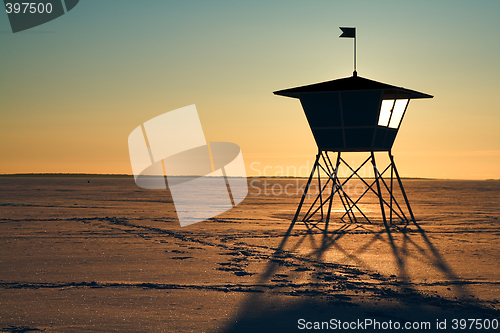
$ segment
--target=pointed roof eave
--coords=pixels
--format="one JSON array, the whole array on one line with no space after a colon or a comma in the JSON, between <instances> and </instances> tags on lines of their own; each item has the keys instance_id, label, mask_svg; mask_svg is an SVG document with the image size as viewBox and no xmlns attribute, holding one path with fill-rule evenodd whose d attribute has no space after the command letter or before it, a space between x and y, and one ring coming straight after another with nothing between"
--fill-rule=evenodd
<instances>
[{"instance_id":1,"label":"pointed roof eave","mask_svg":"<svg viewBox=\"0 0 500 333\"><path fill-rule=\"evenodd\" d=\"M276 91L273 94L278 95L295 98L300 98L300 95L306 93L326 92L345 91L373 90L386 89L395 89L404 92L409 93L411 99L424 98L433 98L433 96L427 94L412 90L387 84L357 76L353 76L344 78L308 85Z\"/></svg>"}]
</instances>

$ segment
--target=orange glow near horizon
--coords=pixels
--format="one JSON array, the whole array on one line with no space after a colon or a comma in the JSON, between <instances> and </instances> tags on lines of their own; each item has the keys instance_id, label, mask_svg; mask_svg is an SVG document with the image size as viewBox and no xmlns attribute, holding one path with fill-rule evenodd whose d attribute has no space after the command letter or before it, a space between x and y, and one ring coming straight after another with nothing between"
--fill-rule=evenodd
<instances>
[{"instance_id":1,"label":"orange glow near horizon","mask_svg":"<svg viewBox=\"0 0 500 333\"><path fill-rule=\"evenodd\" d=\"M491 42L500 39L499 2L484 2L481 6L464 2L451 13L447 3L407 3L396 6L355 0L348 3L334 2L295 3L291 5L256 1L251 3L157 2L154 7L135 2L122 3L118 13L112 2L102 2L97 12L95 2L82 2L66 15L28 31L12 34L5 12L0 13L0 68L0 174L27 173L69 173L132 174L126 139L132 130L149 119L187 105L196 104L207 142L233 142L240 146L249 176L258 174L250 165L275 169L279 166L301 168L311 164L318 150L299 101L273 95L273 91L346 77L352 74L353 44L338 38L339 26L356 26L358 76L434 95L433 99L412 101L405 114L392 150L401 174L407 177L466 179L500 179L500 96L497 92L500 87L500 44ZM404 99L394 104L393 119L402 114ZM381 22L377 17L391 12L392 22ZM386 126L396 126L396 120L380 119ZM398 46L389 50L382 46L389 43ZM412 18L397 14L413 12ZM463 24L465 18L473 24Z\"/></svg>"}]
</instances>

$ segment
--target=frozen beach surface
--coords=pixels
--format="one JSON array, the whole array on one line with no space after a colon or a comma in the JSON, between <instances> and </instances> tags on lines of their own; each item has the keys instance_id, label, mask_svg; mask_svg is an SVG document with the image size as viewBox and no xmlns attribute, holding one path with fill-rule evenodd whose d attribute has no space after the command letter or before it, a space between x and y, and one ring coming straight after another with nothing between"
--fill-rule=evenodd
<instances>
[{"instance_id":1,"label":"frozen beach surface","mask_svg":"<svg viewBox=\"0 0 500 333\"><path fill-rule=\"evenodd\" d=\"M453 319L500 320L500 252L498 244L500 233L500 181L403 180L418 223L409 225L404 232L396 228L388 232L382 223L349 225L339 220L331 221L328 234L309 230L299 222L286 234L299 201L304 179L249 179L249 195L239 206L207 221L180 228L169 191L138 189L132 178L44 177L0 177L0 332L44 331L49 332L285 332L302 331L300 323L351 321L371 319L381 322L430 322L434 329L439 321L447 320L447 329L451 331ZM377 206L368 202L364 209L376 211Z\"/></svg>"}]
</instances>

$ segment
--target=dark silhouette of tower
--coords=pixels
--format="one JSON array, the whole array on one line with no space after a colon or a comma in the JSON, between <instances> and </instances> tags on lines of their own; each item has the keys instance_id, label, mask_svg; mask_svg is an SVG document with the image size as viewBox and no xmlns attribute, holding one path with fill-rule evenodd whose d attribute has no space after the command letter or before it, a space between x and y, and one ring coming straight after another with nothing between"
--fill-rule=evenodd
<instances>
[{"instance_id":1,"label":"dark silhouette of tower","mask_svg":"<svg viewBox=\"0 0 500 333\"><path fill-rule=\"evenodd\" d=\"M331 218L333 201L337 196L343 207L339 220L347 224L371 223L376 219L364 213L362 207L362 198L369 194L376 197L380 208L380 216L386 227L395 226L398 220L407 225L411 221L416 222L391 152L392 147L411 99L432 98L433 96L419 92L359 77L355 70L353 76L274 92L274 94L299 99L303 108L318 148L316 159L291 226L300 219L310 229L315 228L326 232ZM352 168L340 154L349 152L365 152L369 155L358 168ZM345 184L352 179L359 179L364 185L362 193L356 199L345 190ZM301 212L306 196L310 195L311 183L315 177L318 182L318 192L309 209L301 217ZM375 157L375 152L387 152L389 157L389 165L383 169L378 168ZM362 177L358 171L368 163L372 164L374 174L373 180ZM406 205L401 205L397 199L394 182L395 180ZM351 173L340 179L339 169L342 165ZM382 178L385 173L390 173L390 179Z\"/></svg>"}]
</instances>

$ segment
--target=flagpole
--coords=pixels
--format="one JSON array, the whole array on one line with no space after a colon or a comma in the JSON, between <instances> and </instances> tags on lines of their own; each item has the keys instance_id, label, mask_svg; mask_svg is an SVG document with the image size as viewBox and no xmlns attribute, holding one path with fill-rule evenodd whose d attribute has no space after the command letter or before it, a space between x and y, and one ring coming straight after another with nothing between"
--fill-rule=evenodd
<instances>
[{"instance_id":1,"label":"flagpole","mask_svg":"<svg viewBox=\"0 0 500 333\"><path fill-rule=\"evenodd\" d=\"M356 65L356 36L355 34L354 41L354 69L353 76L357 76Z\"/></svg>"},{"instance_id":2,"label":"flagpole","mask_svg":"<svg viewBox=\"0 0 500 333\"><path fill-rule=\"evenodd\" d=\"M353 77L355 77L357 76L356 65L356 32L355 27L340 27L342 34L338 37L345 38L354 38L354 66Z\"/></svg>"}]
</instances>

